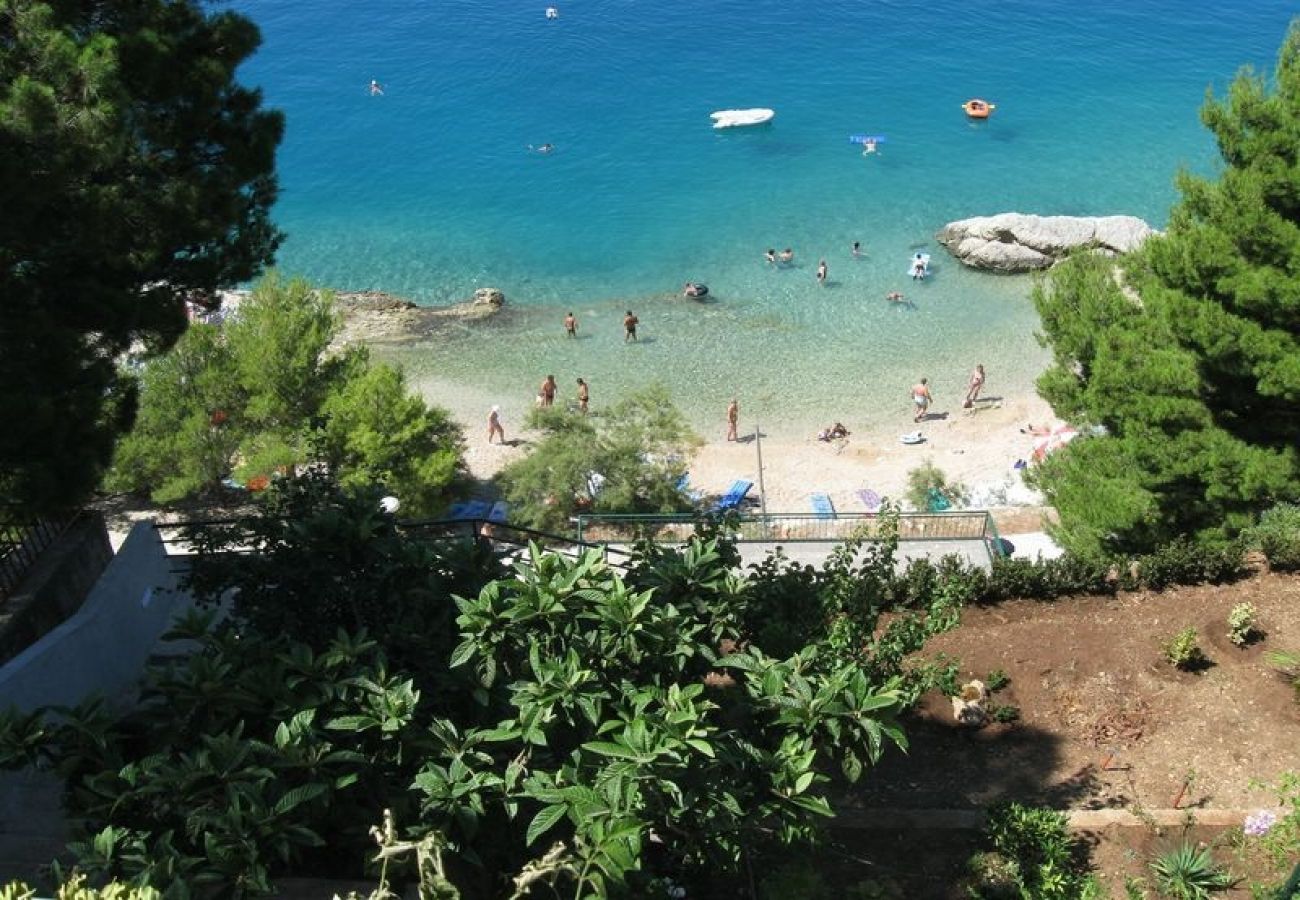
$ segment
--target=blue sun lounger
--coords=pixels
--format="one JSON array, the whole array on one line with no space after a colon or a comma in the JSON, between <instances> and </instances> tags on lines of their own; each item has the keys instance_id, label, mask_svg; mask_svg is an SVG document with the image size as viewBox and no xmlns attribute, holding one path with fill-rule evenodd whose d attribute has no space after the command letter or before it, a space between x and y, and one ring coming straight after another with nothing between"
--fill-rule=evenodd
<instances>
[{"instance_id":1,"label":"blue sun lounger","mask_svg":"<svg viewBox=\"0 0 1300 900\"><path fill-rule=\"evenodd\" d=\"M488 521L495 523L506 523L509 510L509 502L501 500L493 504L487 516Z\"/></svg>"},{"instance_id":2,"label":"blue sun lounger","mask_svg":"<svg viewBox=\"0 0 1300 900\"><path fill-rule=\"evenodd\" d=\"M737 508L743 501L753 486L753 482L745 479L736 479L714 507L714 511L725 511Z\"/></svg>"},{"instance_id":3,"label":"blue sun lounger","mask_svg":"<svg viewBox=\"0 0 1300 900\"><path fill-rule=\"evenodd\" d=\"M471 500L451 505L448 514L449 518L456 519L483 519L488 516L492 508L492 502L484 500Z\"/></svg>"},{"instance_id":4,"label":"blue sun lounger","mask_svg":"<svg viewBox=\"0 0 1300 900\"><path fill-rule=\"evenodd\" d=\"M821 519L832 519L836 518L836 513L833 505L828 495L821 493L815 493L810 495L810 501L815 517Z\"/></svg>"}]
</instances>

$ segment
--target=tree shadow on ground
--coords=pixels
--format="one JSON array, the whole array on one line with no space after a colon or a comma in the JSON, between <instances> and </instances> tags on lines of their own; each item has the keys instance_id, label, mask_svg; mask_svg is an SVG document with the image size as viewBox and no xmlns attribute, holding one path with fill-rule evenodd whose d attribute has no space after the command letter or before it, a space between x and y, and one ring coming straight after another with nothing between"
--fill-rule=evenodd
<instances>
[{"instance_id":1,"label":"tree shadow on ground","mask_svg":"<svg viewBox=\"0 0 1300 900\"><path fill-rule=\"evenodd\" d=\"M905 898L956 900L969 896L961 882L972 854L985 848L981 830L982 813L995 803L1013 800L1029 805L1056 808L1103 808L1123 805L1124 799L1107 793L1102 777L1103 756L1062 778L1059 772L1064 756L1061 736L1023 723L990 724L976 730L955 724L949 699L932 692L903 721L910 748L905 752L891 747L857 785L841 784L832 804L839 814L831 824L833 841L864 861L858 879L886 879Z\"/></svg>"}]
</instances>

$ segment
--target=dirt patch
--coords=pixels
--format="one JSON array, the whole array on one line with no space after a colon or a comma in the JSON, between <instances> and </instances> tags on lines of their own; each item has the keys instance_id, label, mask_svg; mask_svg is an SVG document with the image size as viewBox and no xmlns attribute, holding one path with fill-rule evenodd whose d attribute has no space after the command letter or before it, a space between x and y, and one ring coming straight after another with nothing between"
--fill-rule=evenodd
<instances>
[{"instance_id":1,"label":"dirt patch","mask_svg":"<svg viewBox=\"0 0 1300 900\"><path fill-rule=\"evenodd\" d=\"M1019 601L964 611L961 627L932 641L928 649L959 659L963 678L981 678L1000 668L1011 680L992 702L1019 706L1020 721L973 731L955 726L947 697L929 695L904 722L911 745L909 753L891 752L845 799L846 807L944 809L981 808L1004 798L1065 809L1167 809L1176 805L1198 809L1251 809L1272 804L1272 798L1250 788L1251 779L1271 780L1300 765L1300 706L1291 687L1263 658L1267 650L1300 650L1300 576L1267 573L1231 586L1207 586L1043 602ZM1095 835L1094 865L1104 873L1123 863L1130 874L1142 874L1148 855L1133 842L1146 839L1130 828L1114 836ZM1196 674L1178 671L1162 658L1160 643L1188 625L1197 627L1211 665ZM1227 640L1227 614L1241 601L1255 605L1267 636L1243 649ZM1150 834L1149 843L1166 850L1169 836Z\"/></svg>"}]
</instances>

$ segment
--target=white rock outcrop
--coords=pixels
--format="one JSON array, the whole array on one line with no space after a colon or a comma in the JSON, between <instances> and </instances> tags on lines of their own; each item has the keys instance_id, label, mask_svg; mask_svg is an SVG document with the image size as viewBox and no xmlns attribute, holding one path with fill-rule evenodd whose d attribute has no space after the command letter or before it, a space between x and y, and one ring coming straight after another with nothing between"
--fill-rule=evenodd
<instances>
[{"instance_id":1,"label":"white rock outcrop","mask_svg":"<svg viewBox=\"0 0 1300 900\"><path fill-rule=\"evenodd\" d=\"M946 224L935 237L962 263L975 268L1010 273L1045 269L1075 250L1086 249L1109 254L1125 253L1137 248L1155 232L1145 221L1133 216L1084 217L1031 215L1018 213L1004 213L998 215L965 219Z\"/></svg>"}]
</instances>

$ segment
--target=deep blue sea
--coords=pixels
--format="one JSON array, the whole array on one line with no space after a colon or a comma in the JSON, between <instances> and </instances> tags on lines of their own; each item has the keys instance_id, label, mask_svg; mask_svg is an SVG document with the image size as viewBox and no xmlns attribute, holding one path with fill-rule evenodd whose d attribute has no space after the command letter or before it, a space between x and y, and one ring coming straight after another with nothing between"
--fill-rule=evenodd
<instances>
[{"instance_id":1,"label":"deep blue sea","mask_svg":"<svg viewBox=\"0 0 1300 900\"><path fill-rule=\"evenodd\" d=\"M1050 214L1137 214L1159 227L1176 197L1172 179L1179 168L1214 172L1214 146L1197 117L1208 86L1220 93L1242 64L1269 72L1295 5L1277 0L1078 0L783 2L779 0L554 0L560 17L546 19L547 0L314 0L234 0L261 27L265 44L241 75L288 115L276 219L289 236L279 255L280 269L338 289L379 289L434 304L461 300L483 285L503 289L513 311L501 320L402 354L409 371L440 399L463 411L493 401L521 411L549 371L565 385L584 375L596 405L643 381L663 381L698 423L715 422L733 392L747 411L794 433L829 418L870 425L905 414L907 385L927 374L939 390L959 393L974 362L986 363L990 392L1027 391L1048 357L1035 341L1028 280L968 272L949 259L931 236L949 219L1014 210ZM772 124L746 130L711 130L711 110L756 106L776 109ZM934 254L934 276L918 286L906 278L907 259L918 249ZM959 106L973 96L998 105L989 122L969 122ZM674 296L687 279L707 282L714 302L699 305ZM877 156L865 158L847 137L863 131L887 136ZM623 346L620 320L628 307L642 320L640 345ZM762 260L765 248L794 248L797 266L776 271ZM571 308L579 317L582 340L566 341L559 320ZM915 306L891 308L882 296L902 289ZM830 267L825 288L813 277L819 257ZM546 156L526 149L544 142L556 148Z\"/></svg>"}]
</instances>

